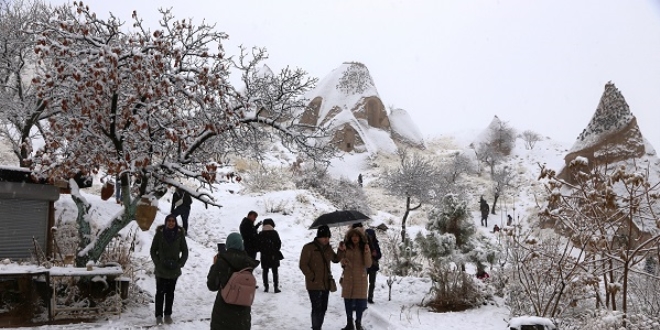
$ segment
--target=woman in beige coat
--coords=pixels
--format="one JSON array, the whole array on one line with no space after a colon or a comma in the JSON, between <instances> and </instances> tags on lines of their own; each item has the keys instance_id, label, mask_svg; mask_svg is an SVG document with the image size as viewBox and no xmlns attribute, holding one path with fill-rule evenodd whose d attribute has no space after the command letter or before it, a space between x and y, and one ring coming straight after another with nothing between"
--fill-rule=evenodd
<instances>
[{"instance_id":1,"label":"woman in beige coat","mask_svg":"<svg viewBox=\"0 0 660 330\"><path fill-rule=\"evenodd\" d=\"M344 299L347 318L347 326L341 330L362 330L361 321L363 312L367 309L368 283L367 273L366 269L371 266L372 262L371 254L366 236L357 227L349 230L344 241L340 243L338 255L343 269L342 278L340 281L342 288L342 296ZM355 312L355 327L353 324L353 312Z\"/></svg>"}]
</instances>

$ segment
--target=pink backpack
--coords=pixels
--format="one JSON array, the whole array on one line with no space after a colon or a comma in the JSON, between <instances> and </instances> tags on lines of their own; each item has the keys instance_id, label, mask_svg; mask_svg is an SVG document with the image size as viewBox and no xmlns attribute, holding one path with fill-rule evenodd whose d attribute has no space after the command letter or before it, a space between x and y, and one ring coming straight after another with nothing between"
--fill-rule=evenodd
<instances>
[{"instance_id":1,"label":"pink backpack","mask_svg":"<svg viewBox=\"0 0 660 330\"><path fill-rule=\"evenodd\" d=\"M256 280L252 272L253 268L245 268L239 271L233 272L227 283L221 290L221 294L225 302L228 304L244 306L251 306L254 300L256 289Z\"/></svg>"}]
</instances>

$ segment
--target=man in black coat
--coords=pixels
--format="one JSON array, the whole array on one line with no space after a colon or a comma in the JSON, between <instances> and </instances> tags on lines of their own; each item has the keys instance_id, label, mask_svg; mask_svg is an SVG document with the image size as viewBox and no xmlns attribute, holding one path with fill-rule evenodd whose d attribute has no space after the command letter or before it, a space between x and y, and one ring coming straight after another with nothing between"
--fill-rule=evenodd
<instances>
[{"instance_id":1,"label":"man in black coat","mask_svg":"<svg viewBox=\"0 0 660 330\"><path fill-rule=\"evenodd\" d=\"M488 204L485 199L481 195L480 201L481 221L481 225L487 227L487 222L488 216L490 209Z\"/></svg>"},{"instance_id":2,"label":"man in black coat","mask_svg":"<svg viewBox=\"0 0 660 330\"><path fill-rule=\"evenodd\" d=\"M188 220L191 208L192 200L191 196L187 192L180 188L176 188L176 190L173 195L172 199L171 214L176 217L181 215L182 222L182 226L187 234L188 230Z\"/></svg>"},{"instance_id":3,"label":"man in black coat","mask_svg":"<svg viewBox=\"0 0 660 330\"><path fill-rule=\"evenodd\" d=\"M255 224L258 214L254 211L250 211L246 217L242 221L239 227L239 230L243 240L245 251L251 258L256 260L256 255L259 250L259 246L258 229L261 225L261 221Z\"/></svg>"}]
</instances>

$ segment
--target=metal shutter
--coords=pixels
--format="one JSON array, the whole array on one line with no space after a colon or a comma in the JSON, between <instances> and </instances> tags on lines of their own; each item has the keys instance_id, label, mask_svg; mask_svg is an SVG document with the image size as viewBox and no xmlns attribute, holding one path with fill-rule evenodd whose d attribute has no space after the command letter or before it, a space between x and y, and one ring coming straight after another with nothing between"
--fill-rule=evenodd
<instances>
[{"instance_id":1,"label":"metal shutter","mask_svg":"<svg viewBox=\"0 0 660 330\"><path fill-rule=\"evenodd\" d=\"M33 236L44 252L46 251L49 209L49 201L45 200L9 198L0 198L0 258L21 259L27 259L31 257L34 249Z\"/></svg>"}]
</instances>

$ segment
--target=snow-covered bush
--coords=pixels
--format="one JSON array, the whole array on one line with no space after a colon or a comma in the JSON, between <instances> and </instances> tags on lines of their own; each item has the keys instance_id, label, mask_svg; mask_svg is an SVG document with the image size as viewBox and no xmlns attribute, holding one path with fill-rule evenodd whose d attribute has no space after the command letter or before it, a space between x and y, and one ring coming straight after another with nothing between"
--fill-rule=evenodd
<instances>
[{"instance_id":1,"label":"snow-covered bush","mask_svg":"<svg viewBox=\"0 0 660 330\"><path fill-rule=\"evenodd\" d=\"M429 222L426 227L428 234L418 233L415 241L430 267L426 270L433 282L431 290L432 298L427 304L437 311L457 311L475 307L483 303L490 294L487 286L480 282L475 282L475 277L465 271L465 266L468 261L474 262L483 269L482 263L488 262L489 249L481 248L474 238L476 229L468 214L466 202L457 195L453 194L448 194L443 197L441 204L436 206L429 214Z\"/></svg>"},{"instance_id":2,"label":"snow-covered bush","mask_svg":"<svg viewBox=\"0 0 660 330\"><path fill-rule=\"evenodd\" d=\"M643 314L630 314L624 318L625 314L619 311L609 311L600 309L593 312L589 313L583 318L578 319L562 320L559 325L561 329L574 330L607 330L611 329L615 330L624 329L647 330L654 330L660 328L660 317Z\"/></svg>"},{"instance_id":3,"label":"snow-covered bush","mask_svg":"<svg viewBox=\"0 0 660 330\"><path fill-rule=\"evenodd\" d=\"M437 312L460 311L476 307L484 303L487 296L487 292L486 287L473 276L459 269L453 268L446 263L435 263L433 268L430 273L433 285L431 289L432 299L426 304Z\"/></svg>"},{"instance_id":4,"label":"snow-covered bush","mask_svg":"<svg viewBox=\"0 0 660 330\"><path fill-rule=\"evenodd\" d=\"M267 166L257 166L259 165L249 167L242 181L248 192L264 192L281 190L294 189L294 184L291 179L291 175L288 169L278 168Z\"/></svg>"},{"instance_id":5,"label":"snow-covered bush","mask_svg":"<svg viewBox=\"0 0 660 330\"><path fill-rule=\"evenodd\" d=\"M473 222L469 220L469 215L467 209L467 203L457 195L453 194L446 194L442 200L442 204L433 208L429 214L429 222L427 225L427 229L432 232L436 232L444 234L452 234L455 238L457 248L462 248L475 233L476 229Z\"/></svg>"},{"instance_id":6,"label":"snow-covered bush","mask_svg":"<svg viewBox=\"0 0 660 330\"><path fill-rule=\"evenodd\" d=\"M290 201L291 200L285 199L277 200L269 199L265 199L264 202L264 207L268 213L278 213L284 215L288 215L293 213L293 206Z\"/></svg>"},{"instance_id":7,"label":"snow-covered bush","mask_svg":"<svg viewBox=\"0 0 660 330\"><path fill-rule=\"evenodd\" d=\"M344 178L338 179L331 178L324 170L313 170L311 171L304 171L302 175L296 177L296 187L300 189L309 189L323 196L338 209L349 210L356 210L368 215L372 213L371 209L368 202L367 197L362 187L350 180Z\"/></svg>"}]
</instances>

